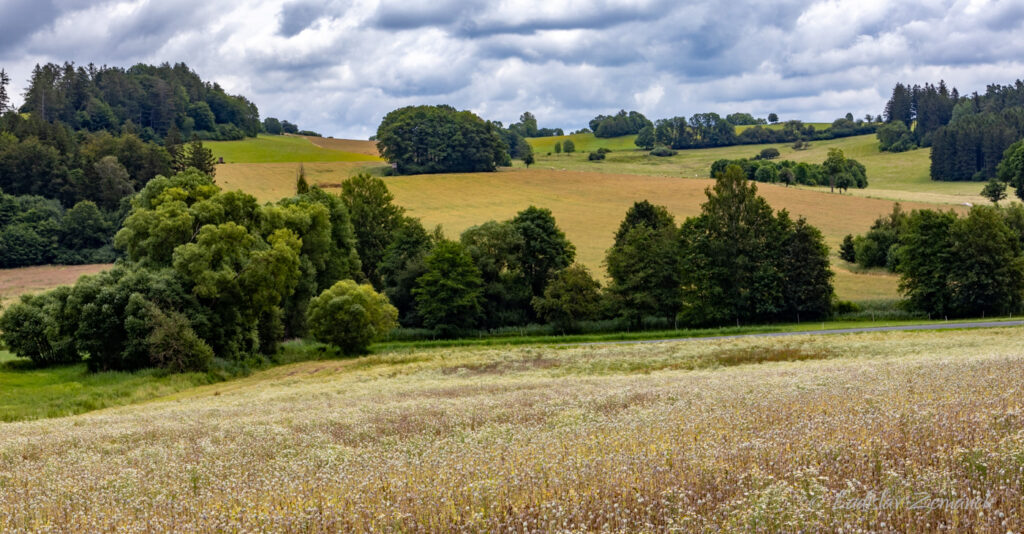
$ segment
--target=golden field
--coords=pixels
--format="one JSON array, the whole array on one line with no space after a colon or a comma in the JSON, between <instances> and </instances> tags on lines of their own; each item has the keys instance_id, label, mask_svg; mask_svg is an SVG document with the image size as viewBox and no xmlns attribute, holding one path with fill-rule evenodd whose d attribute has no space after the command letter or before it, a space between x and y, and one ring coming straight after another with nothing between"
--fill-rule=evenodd
<instances>
[{"instance_id":1,"label":"golden field","mask_svg":"<svg viewBox=\"0 0 1024 534\"><path fill-rule=\"evenodd\" d=\"M577 258L595 273L603 273L602 261L617 227L633 202L645 199L668 207L678 221L699 213L705 189L714 183L709 179L517 168L493 173L450 174L392 177L385 179L398 204L429 227L440 224L449 236L456 237L467 228L487 221L508 219L531 204L551 209L558 223L577 248ZM847 233L858 234L867 230L876 218L892 211L893 201L758 183L760 192L775 209L787 209L795 216L804 216L824 233L829 245L835 248ZM236 164L219 167L217 182L227 189L240 188L265 201L292 194L297 164ZM844 299L896 298L896 277L887 273L854 274L835 257L838 293ZM338 184L357 170L356 164L316 163L304 166L311 183ZM904 202L906 209L936 207L927 203Z\"/></svg>"},{"instance_id":2,"label":"golden field","mask_svg":"<svg viewBox=\"0 0 1024 534\"><path fill-rule=\"evenodd\" d=\"M110 264L94 264L92 265L84 265L66 266L62 265L38 266L0 270L0 309L23 294L33 293L64 285L73 285L80 276L94 274L110 268Z\"/></svg>"},{"instance_id":3,"label":"golden field","mask_svg":"<svg viewBox=\"0 0 1024 534\"><path fill-rule=\"evenodd\" d=\"M1024 337L1017 328L968 331L908 332L772 339L712 340L627 346L412 351L284 366L232 382L197 388L156 401L65 418L4 424L0 439L0 531L210 532L215 531L331 532L348 531L778 532L1017 532L1024 528L1024 409L1020 378L1024 368Z\"/></svg>"}]
</instances>

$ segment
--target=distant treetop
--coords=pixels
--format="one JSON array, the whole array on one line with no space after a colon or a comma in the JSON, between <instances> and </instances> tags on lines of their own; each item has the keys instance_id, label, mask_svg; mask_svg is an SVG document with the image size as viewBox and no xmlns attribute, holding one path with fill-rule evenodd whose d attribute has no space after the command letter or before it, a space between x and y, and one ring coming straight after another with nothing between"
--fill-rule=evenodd
<instances>
[{"instance_id":1,"label":"distant treetop","mask_svg":"<svg viewBox=\"0 0 1024 534\"><path fill-rule=\"evenodd\" d=\"M172 128L177 128L186 138L195 133L199 138L208 140L233 139L256 136L261 131L257 106L244 97L229 95L216 83L205 82L184 63L153 65L138 64L127 69L116 67L76 66L68 61L62 65L51 63L36 66L33 70L20 112L33 114L48 122L62 122L74 130L108 131L117 135L129 123L137 126L144 141L162 139Z\"/></svg>"}]
</instances>

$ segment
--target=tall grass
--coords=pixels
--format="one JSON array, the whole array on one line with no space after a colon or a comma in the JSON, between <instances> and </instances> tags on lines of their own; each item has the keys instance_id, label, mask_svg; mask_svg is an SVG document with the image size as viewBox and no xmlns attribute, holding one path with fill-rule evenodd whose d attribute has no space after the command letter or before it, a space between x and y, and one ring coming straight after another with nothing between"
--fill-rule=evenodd
<instances>
[{"instance_id":1,"label":"tall grass","mask_svg":"<svg viewBox=\"0 0 1024 534\"><path fill-rule=\"evenodd\" d=\"M310 362L270 369L244 379L183 392L167 400L69 418L5 424L0 433L0 531L104 531L661 532L1008 532L1024 528L1024 417L1021 412L1019 378L1024 368L1024 339L1017 328L966 332L872 334L621 347L463 349L401 352L351 360Z\"/></svg>"}]
</instances>

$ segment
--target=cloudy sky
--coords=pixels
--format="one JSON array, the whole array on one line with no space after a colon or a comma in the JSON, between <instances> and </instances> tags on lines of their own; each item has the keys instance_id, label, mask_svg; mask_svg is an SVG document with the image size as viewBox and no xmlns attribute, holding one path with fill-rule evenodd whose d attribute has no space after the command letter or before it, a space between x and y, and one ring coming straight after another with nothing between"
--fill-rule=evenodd
<instances>
[{"instance_id":1,"label":"cloudy sky","mask_svg":"<svg viewBox=\"0 0 1024 534\"><path fill-rule=\"evenodd\" d=\"M0 0L0 66L12 74L14 93L20 95L34 63L53 61L129 66L138 62L186 62L204 78L255 101L263 116L286 118L330 136L364 138L374 133L384 113L403 105L447 103L508 124L530 109L543 127L581 128L594 114L637 109L652 119L708 111L724 114L740 110L763 116L774 111L782 117L828 122L845 112L879 114L895 81L946 81L965 91L983 90L986 83L1008 83L1024 75L1024 0L1002 1L748 0L547 0L543 1L411 0L123 0Z\"/></svg>"}]
</instances>

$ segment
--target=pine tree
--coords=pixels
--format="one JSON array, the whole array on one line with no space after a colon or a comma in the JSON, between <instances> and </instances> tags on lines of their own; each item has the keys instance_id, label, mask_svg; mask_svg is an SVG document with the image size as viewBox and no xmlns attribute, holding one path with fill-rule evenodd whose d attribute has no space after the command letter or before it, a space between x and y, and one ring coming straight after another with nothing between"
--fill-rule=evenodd
<instances>
[{"instance_id":1,"label":"pine tree","mask_svg":"<svg viewBox=\"0 0 1024 534\"><path fill-rule=\"evenodd\" d=\"M298 195L308 193L309 189L309 185L306 179L304 165L301 163L297 174L296 187L296 191Z\"/></svg>"},{"instance_id":2,"label":"pine tree","mask_svg":"<svg viewBox=\"0 0 1024 534\"><path fill-rule=\"evenodd\" d=\"M189 168L193 168L211 176L215 176L215 159L211 150L204 147L200 139L194 133L192 139L188 145L180 150L173 166L177 172L182 172Z\"/></svg>"}]
</instances>

